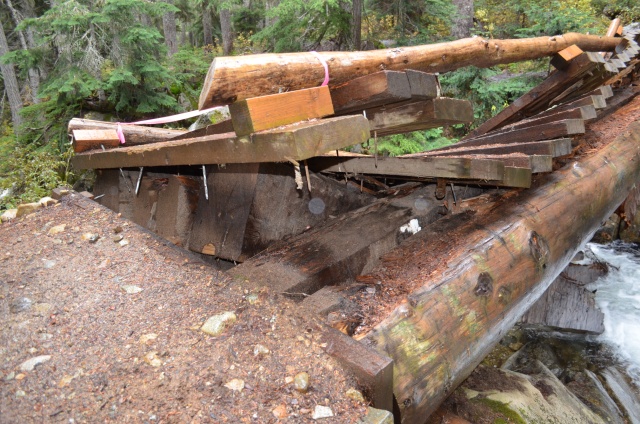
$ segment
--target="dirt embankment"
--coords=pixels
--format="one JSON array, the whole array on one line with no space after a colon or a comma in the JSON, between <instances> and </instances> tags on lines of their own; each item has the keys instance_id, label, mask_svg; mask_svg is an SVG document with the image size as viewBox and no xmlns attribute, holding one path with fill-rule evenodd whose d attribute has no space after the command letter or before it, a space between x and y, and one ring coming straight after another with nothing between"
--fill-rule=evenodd
<instances>
[{"instance_id":1,"label":"dirt embankment","mask_svg":"<svg viewBox=\"0 0 640 424\"><path fill-rule=\"evenodd\" d=\"M251 291L228 276L91 201L76 195L64 198L60 205L48 207L24 218L0 224L0 323L0 421L4 423L54 422L199 423L240 422L311 422L315 413L331 411L334 416L322 422L352 423L365 414L366 403L353 400L345 393L356 384L322 349L316 327L295 313L296 305L269 290ZM208 317L230 311L238 318L217 338L199 330ZM302 381L305 373L309 374L308 388L296 389L295 376Z\"/></svg>"}]
</instances>

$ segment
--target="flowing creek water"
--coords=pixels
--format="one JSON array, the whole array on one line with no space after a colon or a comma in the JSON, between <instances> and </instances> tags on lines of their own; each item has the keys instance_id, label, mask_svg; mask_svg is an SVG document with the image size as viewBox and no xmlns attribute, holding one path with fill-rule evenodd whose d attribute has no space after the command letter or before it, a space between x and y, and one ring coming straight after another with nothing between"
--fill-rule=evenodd
<instances>
[{"instance_id":1,"label":"flowing creek water","mask_svg":"<svg viewBox=\"0 0 640 424\"><path fill-rule=\"evenodd\" d=\"M607 245L589 244L588 247L598 260L605 262L609 265L609 273L594 283L590 288L596 291L596 302L605 315L605 332L596 339L609 345L619 361L625 365L628 374L639 387L640 385L640 245L618 242Z\"/></svg>"}]
</instances>

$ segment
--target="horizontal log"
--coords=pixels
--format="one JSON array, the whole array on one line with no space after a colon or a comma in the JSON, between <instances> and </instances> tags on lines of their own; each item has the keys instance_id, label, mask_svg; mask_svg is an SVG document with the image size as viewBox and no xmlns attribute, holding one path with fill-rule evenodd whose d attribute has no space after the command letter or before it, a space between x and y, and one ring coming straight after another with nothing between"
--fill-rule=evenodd
<instances>
[{"instance_id":1,"label":"horizontal log","mask_svg":"<svg viewBox=\"0 0 640 424\"><path fill-rule=\"evenodd\" d=\"M334 111L330 94L327 86L293 91L253 98L236 102L229 106L233 125L236 135L243 136L257 132L311 119L321 118L326 116L333 115Z\"/></svg>"},{"instance_id":2,"label":"horizontal log","mask_svg":"<svg viewBox=\"0 0 640 424\"><path fill-rule=\"evenodd\" d=\"M126 139L126 145L137 145L169 140L184 134L186 130L177 130L125 124L127 125L120 125ZM71 134L73 130L117 130L118 124L113 122L98 121L78 118L72 118L68 125L68 133Z\"/></svg>"},{"instance_id":3,"label":"horizontal log","mask_svg":"<svg viewBox=\"0 0 640 424\"><path fill-rule=\"evenodd\" d=\"M449 71L470 65L486 67L549 56L574 44L579 46L584 51L613 51L622 40L617 38L570 33L564 35L526 39L494 40L478 37L437 44L369 51L266 54L215 58L208 71L199 100L199 108L204 109L211 106L229 104L239 100L282 92L319 86L325 78L323 63L327 63L331 89L352 79L384 70L396 71L410 69L432 73Z\"/></svg>"},{"instance_id":4,"label":"horizontal log","mask_svg":"<svg viewBox=\"0 0 640 424\"><path fill-rule=\"evenodd\" d=\"M384 158L364 157L346 157L325 156L309 159L309 165L318 172L330 172L356 174L363 174L405 177L430 178L475 179L501 180L504 173L504 165L499 161L482 159L437 157L415 158L400 158L388 157Z\"/></svg>"},{"instance_id":5,"label":"horizontal log","mask_svg":"<svg viewBox=\"0 0 640 424\"><path fill-rule=\"evenodd\" d=\"M375 108L366 110L366 115L370 122L371 133L381 136L440 127L448 125L473 122L473 109L470 101L447 98L437 98L416 102L408 102L388 105L384 107Z\"/></svg>"},{"instance_id":6,"label":"horizontal log","mask_svg":"<svg viewBox=\"0 0 640 424\"><path fill-rule=\"evenodd\" d=\"M236 163L278 162L290 160L302 160L353 144L365 142L369 137L369 128L368 121L362 115L331 118L301 123L266 131L243 137L236 137L232 134L226 134L122 148L104 152L82 153L75 156L72 160L73 166L77 169L119 168L124 167L190 165Z\"/></svg>"},{"instance_id":7,"label":"horizontal log","mask_svg":"<svg viewBox=\"0 0 640 424\"><path fill-rule=\"evenodd\" d=\"M421 422L465 378L516 321L543 293L600 225L618 207L640 176L640 122L633 122L611 143L600 151L580 161L578 166L569 164L560 170L543 177L539 186L486 207L478 206L475 214L458 214L435 227L425 228L387 256L382 264L370 274L372 279L383 281L385 287L401 287L410 294L394 297L398 301L393 312L385 317L361 340L394 360L394 390L402 423Z\"/></svg>"}]
</instances>

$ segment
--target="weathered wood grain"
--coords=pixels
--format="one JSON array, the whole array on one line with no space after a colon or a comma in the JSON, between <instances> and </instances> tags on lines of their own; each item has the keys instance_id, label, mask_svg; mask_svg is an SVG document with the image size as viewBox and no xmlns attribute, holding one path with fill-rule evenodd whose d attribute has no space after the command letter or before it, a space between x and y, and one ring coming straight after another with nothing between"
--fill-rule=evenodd
<instances>
[{"instance_id":1,"label":"weathered wood grain","mask_svg":"<svg viewBox=\"0 0 640 424\"><path fill-rule=\"evenodd\" d=\"M570 154L572 150L572 139L566 138L561 139L538 141L539 142L512 143L487 147L480 146L474 147L465 147L463 146L445 151L436 150L410 155L406 155L401 157L443 156L455 156L467 154L504 154L521 153L529 155L548 155L554 157L560 157Z\"/></svg>"},{"instance_id":2,"label":"weathered wood grain","mask_svg":"<svg viewBox=\"0 0 640 424\"><path fill-rule=\"evenodd\" d=\"M247 99L233 103L229 107L234 130L237 136L242 136L306 120L320 118L333 115L334 111L330 94L327 86L293 91Z\"/></svg>"},{"instance_id":3,"label":"weathered wood grain","mask_svg":"<svg viewBox=\"0 0 640 424\"><path fill-rule=\"evenodd\" d=\"M640 123L636 122L627 127L617 139L597 153L581 161L579 166L568 165L562 169L543 177L542 183L534 189L521 192L518 196L487 206L493 213L479 209L475 214L460 214L441 222L437 227L426 228L389 255L380 267L371 273L372 278L381 278L390 287L405 286L410 292L363 340L371 346L394 359L394 393L398 402L402 422L418 422L431 413L437 406L472 370L515 322L542 294L573 257L577 249L588 240L603 220L611 214L640 176ZM463 248L459 248L460 239L464 241Z\"/></svg>"},{"instance_id":4,"label":"weathered wood grain","mask_svg":"<svg viewBox=\"0 0 640 424\"><path fill-rule=\"evenodd\" d=\"M119 168L124 167L189 165L237 163L275 162L291 159L302 160L330 151L366 141L369 137L369 123L362 115L331 118L323 120L296 124L243 137L236 137L230 134L218 135L115 149L110 151L78 154L72 160L73 166L77 169Z\"/></svg>"},{"instance_id":5,"label":"weathered wood grain","mask_svg":"<svg viewBox=\"0 0 640 424\"><path fill-rule=\"evenodd\" d=\"M410 99L412 96L412 90L406 73L399 71L382 71L351 80L331 88L331 98L333 102L333 107L338 114L342 114Z\"/></svg>"},{"instance_id":6,"label":"weathered wood grain","mask_svg":"<svg viewBox=\"0 0 640 424\"><path fill-rule=\"evenodd\" d=\"M125 136L127 145L137 145L169 140L188 132L184 130L176 130L126 124L121 126L123 132ZM73 118L68 125L68 133L72 133L73 130L117 130L118 123L112 122L108 122L77 118Z\"/></svg>"},{"instance_id":7,"label":"weathered wood grain","mask_svg":"<svg viewBox=\"0 0 640 424\"><path fill-rule=\"evenodd\" d=\"M109 149L118 147L120 143L116 130L72 130L73 138L73 146L74 152L78 153L95 149Z\"/></svg>"},{"instance_id":8,"label":"weathered wood grain","mask_svg":"<svg viewBox=\"0 0 640 424\"><path fill-rule=\"evenodd\" d=\"M433 73L444 72L471 65L485 67L549 56L575 43L584 51L613 51L622 39L570 33L564 35L526 39L500 40L478 37L431 45L353 52L333 52L273 54L265 54L214 58L205 79L199 102L199 109L221 104L229 104L239 100L275 93L319 86L325 78L325 71L319 56L327 63L331 89L352 79L384 70L396 71L410 69Z\"/></svg>"}]
</instances>

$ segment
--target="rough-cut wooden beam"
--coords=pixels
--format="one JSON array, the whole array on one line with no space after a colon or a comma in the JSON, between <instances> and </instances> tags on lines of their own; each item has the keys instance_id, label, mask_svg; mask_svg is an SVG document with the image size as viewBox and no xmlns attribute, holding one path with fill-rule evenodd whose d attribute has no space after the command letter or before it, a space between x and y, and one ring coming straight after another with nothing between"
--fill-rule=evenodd
<instances>
[{"instance_id":1,"label":"rough-cut wooden beam","mask_svg":"<svg viewBox=\"0 0 640 424\"><path fill-rule=\"evenodd\" d=\"M258 97L244 100L231 104L229 108L233 125L236 135L242 136L302 121L333 115L334 111L328 86L317 87Z\"/></svg>"},{"instance_id":2,"label":"rough-cut wooden beam","mask_svg":"<svg viewBox=\"0 0 640 424\"><path fill-rule=\"evenodd\" d=\"M95 149L100 149L115 148L119 146L120 142L116 130L72 130L73 138L73 148L75 153L78 153Z\"/></svg>"},{"instance_id":3,"label":"rough-cut wooden beam","mask_svg":"<svg viewBox=\"0 0 640 424\"><path fill-rule=\"evenodd\" d=\"M503 127L502 131L526 128L533 126L569 119L591 120L597 117L596 108L592 105L586 105L560 111L553 109L543 112L534 116L529 119L525 120Z\"/></svg>"},{"instance_id":4,"label":"rough-cut wooden beam","mask_svg":"<svg viewBox=\"0 0 640 424\"><path fill-rule=\"evenodd\" d=\"M332 87L331 96L336 113L342 114L387 104L394 103L410 99L412 95L411 87L406 73L398 71L382 71L348 81L343 84Z\"/></svg>"},{"instance_id":5,"label":"rough-cut wooden beam","mask_svg":"<svg viewBox=\"0 0 640 424\"><path fill-rule=\"evenodd\" d=\"M553 157L550 155L529 155L522 153L500 154L493 155L489 154L461 154L458 156L448 156L451 157L456 157L474 159L496 160L501 162L506 166L520 168L529 168L533 174L537 173L550 172L552 171L553 163Z\"/></svg>"},{"instance_id":6,"label":"rough-cut wooden beam","mask_svg":"<svg viewBox=\"0 0 640 424\"><path fill-rule=\"evenodd\" d=\"M405 70L410 86L412 99L425 100L440 97L441 93L441 88L437 75L420 71L410 70Z\"/></svg>"},{"instance_id":7,"label":"rough-cut wooden beam","mask_svg":"<svg viewBox=\"0 0 640 424\"><path fill-rule=\"evenodd\" d=\"M571 61L570 66L564 71L557 71L553 73L540 84L516 100L499 113L469 133L463 140L483 135L489 132L533 115L542 111L548 108L549 102L559 95L562 90L580 80L584 74L595 68L597 64L603 61L602 57L598 54L584 53Z\"/></svg>"},{"instance_id":8,"label":"rough-cut wooden beam","mask_svg":"<svg viewBox=\"0 0 640 424\"><path fill-rule=\"evenodd\" d=\"M136 145L169 140L188 132L184 130L176 130L134 125L120 125L125 136L127 145ZM73 118L68 125L68 132L71 134L73 130L117 130L117 123L99 121L77 118Z\"/></svg>"},{"instance_id":9,"label":"rough-cut wooden beam","mask_svg":"<svg viewBox=\"0 0 640 424\"><path fill-rule=\"evenodd\" d=\"M583 53L583 50L576 45L572 45L560 51L553 55L549 63L557 69L562 71L566 71L569 67L571 61Z\"/></svg>"},{"instance_id":10,"label":"rough-cut wooden beam","mask_svg":"<svg viewBox=\"0 0 640 424\"><path fill-rule=\"evenodd\" d=\"M583 106L593 106L597 110L602 109L606 106L606 102L605 98L601 95L588 95L575 100L574 100L569 103L561 104L555 107L554 110L558 112Z\"/></svg>"},{"instance_id":11,"label":"rough-cut wooden beam","mask_svg":"<svg viewBox=\"0 0 640 424\"><path fill-rule=\"evenodd\" d=\"M467 123L473 121L473 109L470 101L447 98L437 98L433 99L415 102L394 104L366 110L366 115L369 120L372 134L376 133L380 136L402 133L462 123Z\"/></svg>"},{"instance_id":12,"label":"rough-cut wooden beam","mask_svg":"<svg viewBox=\"0 0 640 424\"><path fill-rule=\"evenodd\" d=\"M448 146L431 151L434 152L440 152L463 147L481 146L495 144L504 144L518 142L536 141L563 137L580 134L584 134L585 130L584 121L577 119L569 119L530 127L511 130L499 131L494 134L490 133L483 136L470 139Z\"/></svg>"},{"instance_id":13,"label":"rough-cut wooden beam","mask_svg":"<svg viewBox=\"0 0 640 424\"><path fill-rule=\"evenodd\" d=\"M549 155L553 157L559 157L569 155L572 150L572 139L568 138L557 139L534 142L514 143L490 146L462 147L445 151L436 150L410 155L406 155L402 157L445 156L455 156L469 154L504 154L521 153L529 155Z\"/></svg>"},{"instance_id":14,"label":"rough-cut wooden beam","mask_svg":"<svg viewBox=\"0 0 640 424\"><path fill-rule=\"evenodd\" d=\"M526 39L494 40L479 37L463 39L451 42L411 47L397 47L392 49L351 52L334 52L266 54L214 58L205 79L199 102L200 110L215 105L229 104L239 100L287 91L319 86L325 78L324 67L317 55L328 65L331 88L352 79L384 70L399 70L412 69L432 73L449 71L470 65L486 67L549 56L572 45L577 45L584 51L612 51L622 40L617 38L570 33L564 35Z\"/></svg>"},{"instance_id":15,"label":"rough-cut wooden beam","mask_svg":"<svg viewBox=\"0 0 640 424\"><path fill-rule=\"evenodd\" d=\"M599 226L618 206L640 177L640 122L634 122L610 144L597 153L580 161L579 166L568 165L560 170L542 177L540 186L482 209L479 205L476 214L461 214L445 220L437 227L423 229L393 252L371 275L372 280L380 279L387 287L403 287L411 293L400 297L394 310L361 340L394 360L394 391L403 423L421 422L464 380L511 326L542 294Z\"/></svg>"},{"instance_id":16,"label":"rough-cut wooden beam","mask_svg":"<svg viewBox=\"0 0 640 424\"><path fill-rule=\"evenodd\" d=\"M302 160L354 144L365 142L369 137L369 127L367 119L360 115L324 119L319 121L306 122L266 131L243 137L236 137L231 134L214 135L205 137L122 148L104 152L84 153L76 155L71 161L76 169L90 169L132 167L240 163L273 162L285 161L289 159Z\"/></svg>"},{"instance_id":17,"label":"rough-cut wooden beam","mask_svg":"<svg viewBox=\"0 0 640 424\"><path fill-rule=\"evenodd\" d=\"M320 172L329 172L394 176L398 177L474 179L501 180L504 172L504 166L502 162L493 160L481 159L438 157L412 158L375 158L370 156L362 157L345 157L324 156L311 159L308 164L314 169Z\"/></svg>"},{"instance_id":18,"label":"rough-cut wooden beam","mask_svg":"<svg viewBox=\"0 0 640 424\"><path fill-rule=\"evenodd\" d=\"M320 343L325 346L324 350L342 365L352 372L375 408L393 412L393 361L389 358L334 329L326 326L322 326Z\"/></svg>"}]
</instances>

